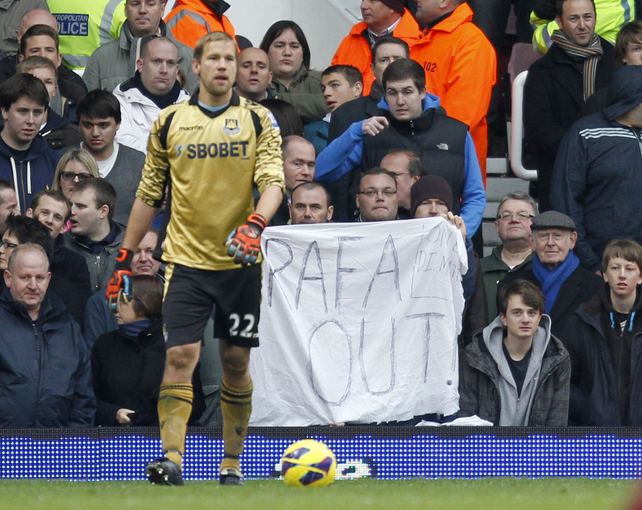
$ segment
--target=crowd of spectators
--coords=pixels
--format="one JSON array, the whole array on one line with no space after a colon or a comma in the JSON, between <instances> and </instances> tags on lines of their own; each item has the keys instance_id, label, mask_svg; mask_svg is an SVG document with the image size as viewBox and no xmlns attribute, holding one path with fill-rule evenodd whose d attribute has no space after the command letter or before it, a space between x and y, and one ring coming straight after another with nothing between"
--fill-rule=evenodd
<instances>
[{"instance_id":1,"label":"crowd of spectators","mask_svg":"<svg viewBox=\"0 0 642 510\"><path fill-rule=\"evenodd\" d=\"M642 425L638 401L637 363L642 331L638 315L642 274L642 149L642 28L631 0L523 0L516 2L518 39L530 40L544 55L530 67L524 91L525 141L537 154L538 183L535 197L515 191L500 199L495 223L501 244L481 259L472 248L486 209L487 115L497 75L496 47L502 39L509 2L361 0L362 18L336 46L336 53L325 69L311 69L311 51L303 28L293 20L275 21L264 34L237 35L222 0L178 0L164 19L165 0L94 1L79 17L83 23L75 28L64 0L10 0L0 4L0 271L0 407L1 427L43 427L157 424L155 407L165 359L161 310L163 278L162 243L172 197L139 246L133 261L132 301L120 300L114 316L104 296L145 164L149 133L162 108L198 97L191 48L207 32L223 31L236 38L238 49L235 94L267 107L280 129L286 194L270 225L386 221L393 233L396 221L440 216L460 232L466 247L469 271L461 277L465 306L459 343L460 415L476 415L497 425ZM203 413L202 385L195 374L196 400L192 422ZM217 149L176 146L174 152Z\"/></svg>"}]
</instances>

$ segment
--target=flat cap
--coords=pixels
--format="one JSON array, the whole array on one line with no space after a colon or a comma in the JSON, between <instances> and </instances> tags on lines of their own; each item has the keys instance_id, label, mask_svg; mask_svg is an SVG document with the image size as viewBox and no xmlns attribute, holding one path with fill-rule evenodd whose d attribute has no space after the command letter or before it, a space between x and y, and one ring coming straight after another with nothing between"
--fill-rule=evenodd
<instances>
[{"instance_id":1,"label":"flat cap","mask_svg":"<svg viewBox=\"0 0 642 510\"><path fill-rule=\"evenodd\" d=\"M531 230L540 230L554 228L562 229L572 231L576 231L576 226L573 220L568 216L562 213L555 211L547 211L536 216L533 220L531 226Z\"/></svg>"}]
</instances>

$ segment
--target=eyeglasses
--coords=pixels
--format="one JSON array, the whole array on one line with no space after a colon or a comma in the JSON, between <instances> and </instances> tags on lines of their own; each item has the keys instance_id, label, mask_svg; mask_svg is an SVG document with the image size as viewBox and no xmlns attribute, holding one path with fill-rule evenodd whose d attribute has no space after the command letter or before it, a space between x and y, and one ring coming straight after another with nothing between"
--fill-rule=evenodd
<instances>
[{"instance_id":1,"label":"eyeglasses","mask_svg":"<svg viewBox=\"0 0 642 510\"><path fill-rule=\"evenodd\" d=\"M78 181L82 181L94 177L89 173L76 173L68 171L64 171L60 173L60 179L67 181L73 181L77 179Z\"/></svg>"},{"instance_id":2,"label":"eyeglasses","mask_svg":"<svg viewBox=\"0 0 642 510\"><path fill-rule=\"evenodd\" d=\"M14 249L19 245L14 243L13 243L3 240L1 241L0 242L0 246L6 249Z\"/></svg>"},{"instance_id":3,"label":"eyeglasses","mask_svg":"<svg viewBox=\"0 0 642 510\"><path fill-rule=\"evenodd\" d=\"M364 195L369 198L373 198L381 194L387 197L391 197L397 194L396 189L390 188L378 189L370 188L363 191L359 191L358 194Z\"/></svg>"},{"instance_id":4,"label":"eyeglasses","mask_svg":"<svg viewBox=\"0 0 642 510\"><path fill-rule=\"evenodd\" d=\"M500 215L496 218L501 221L512 221L514 218L518 221L523 222L531 220L534 218L534 215L526 212L510 213L512 212L505 212Z\"/></svg>"}]
</instances>

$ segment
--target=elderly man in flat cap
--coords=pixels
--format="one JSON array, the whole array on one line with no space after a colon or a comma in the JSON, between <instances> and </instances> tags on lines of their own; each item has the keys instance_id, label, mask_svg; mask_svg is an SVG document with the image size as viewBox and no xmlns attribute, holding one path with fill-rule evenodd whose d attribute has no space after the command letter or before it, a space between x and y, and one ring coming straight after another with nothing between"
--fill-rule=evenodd
<instances>
[{"instance_id":1,"label":"elderly man in flat cap","mask_svg":"<svg viewBox=\"0 0 642 510\"><path fill-rule=\"evenodd\" d=\"M538 286L545 298L545 313L551 317L553 334L558 336L558 332L563 331L562 325L580 305L591 298L603 285L600 276L580 266L580 261L573 251L578 236L575 222L568 215L555 211L547 211L535 217L532 223L533 247L535 254L532 260L532 266L509 272L498 286L498 296L502 294L502 287L517 279L526 279Z\"/></svg>"}]
</instances>

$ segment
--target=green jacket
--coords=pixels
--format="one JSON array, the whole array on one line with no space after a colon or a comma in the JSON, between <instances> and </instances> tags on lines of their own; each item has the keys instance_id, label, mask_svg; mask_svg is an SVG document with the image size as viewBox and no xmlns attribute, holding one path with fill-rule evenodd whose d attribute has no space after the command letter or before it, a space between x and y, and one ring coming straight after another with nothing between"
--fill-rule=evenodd
<instances>
[{"instance_id":1,"label":"green jacket","mask_svg":"<svg viewBox=\"0 0 642 510\"><path fill-rule=\"evenodd\" d=\"M502 245L495 247L490 255L481 259L480 263L482 269L488 312L488 318L491 322L498 314L497 307L497 290L498 284L504 277L508 273L531 265L532 253L520 264L511 270L508 265L505 264L501 258Z\"/></svg>"},{"instance_id":2,"label":"green jacket","mask_svg":"<svg viewBox=\"0 0 642 510\"><path fill-rule=\"evenodd\" d=\"M293 105L304 124L321 119L325 116L328 110L321 89L321 75L320 71L308 70L303 65L288 88L276 79L273 79L270 89L270 97L283 100Z\"/></svg>"}]
</instances>

